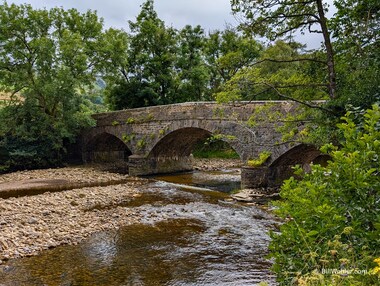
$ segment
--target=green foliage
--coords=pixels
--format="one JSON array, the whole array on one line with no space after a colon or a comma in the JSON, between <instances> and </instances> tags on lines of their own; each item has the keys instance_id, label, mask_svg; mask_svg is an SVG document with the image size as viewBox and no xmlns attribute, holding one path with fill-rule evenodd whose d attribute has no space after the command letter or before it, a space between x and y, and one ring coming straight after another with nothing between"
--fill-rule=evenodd
<instances>
[{"instance_id":1,"label":"green foliage","mask_svg":"<svg viewBox=\"0 0 380 286\"><path fill-rule=\"evenodd\" d=\"M338 50L343 50L350 53L355 53L359 55L368 50L368 46L375 46L379 47L379 33L378 35L379 28L380 6L379 2L375 0L335 0L334 4L338 10L330 23Z\"/></svg>"},{"instance_id":2,"label":"green foliage","mask_svg":"<svg viewBox=\"0 0 380 286\"><path fill-rule=\"evenodd\" d=\"M209 81L209 72L203 58L203 52L206 40L205 38L204 31L200 26L192 27L188 25L177 33L177 54L175 66L178 71L176 84L177 88L175 99L176 102L210 100L209 94L207 92L207 85Z\"/></svg>"},{"instance_id":3,"label":"green foliage","mask_svg":"<svg viewBox=\"0 0 380 286\"><path fill-rule=\"evenodd\" d=\"M128 119L127 117L126 124L131 124L135 123L136 120L132 117L129 117Z\"/></svg>"},{"instance_id":4,"label":"green foliage","mask_svg":"<svg viewBox=\"0 0 380 286\"><path fill-rule=\"evenodd\" d=\"M216 135L217 136L212 136L203 141L199 142L195 147L192 153L196 158L215 158L232 159L236 159L240 158L236 151L231 148L229 144L225 141L225 137ZM235 138L231 138L232 141Z\"/></svg>"},{"instance_id":5,"label":"green foliage","mask_svg":"<svg viewBox=\"0 0 380 286\"><path fill-rule=\"evenodd\" d=\"M122 140L126 143L130 142L135 139L136 135L132 133L133 134L125 134L122 136Z\"/></svg>"},{"instance_id":6,"label":"green foliage","mask_svg":"<svg viewBox=\"0 0 380 286\"><path fill-rule=\"evenodd\" d=\"M270 157L273 154L269 151L264 151L259 154L259 158L258 159L254 159L248 160L247 165L253 167L259 167L263 165Z\"/></svg>"},{"instance_id":7,"label":"green foliage","mask_svg":"<svg viewBox=\"0 0 380 286\"><path fill-rule=\"evenodd\" d=\"M253 66L242 68L223 85L223 90L216 95L218 102L227 102L241 100L265 100L292 99L305 101L309 100L324 99L327 97L325 85L322 80L318 82L319 79L315 77L315 74L309 74L308 65L301 65L296 61L292 61L293 58L307 58L299 53L299 47L290 45L282 41L278 41L273 45L268 47L261 55L257 63Z\"/></svg>"},{"instance_id":8,"label":"green foliage","mask_svg":"<svg viewBox=\"0 0 380 286\"><path fill-rule=\"evenodd\" d=\"M159 131L159 135L162 136L167 132L167 129L160 129Z\"/></svg>"},{"instance_id":9,"label":"green foliage","mask_svg":"<svg viewBox=\"0 0 380 286\"><path fill-rule=\"evenodd\" d=\"M137 145L136 143L137 148L141 150L142 149L146 146L147 142L146 143L146 139L145 137L137 141Z\"/></svg>"},{"instance_id":10,"label":"green foliage","mask_svg":"<svg viewBox=\"0 0 380 286\"><path fill-rule=\"evenodd\" d=\"M247 37L240 34L235 30L231 28L228 28L224 31L217 31L210 33L206 41L204 49L204 55L209 72L210 80L208 84L210 88L209 93L214 97L213 95L218 92L222 92L221 88L223 84L230 80L234 75L242 69L251 64L258 58L263 48L257 41L250 37Z\"/></svg>"},{"instance_id":11,"label":"green foliage","mask_svg":"<svg viewBox=\"0 0 380 286\"><path fill-rule=\"evenodd\" d=\"M221 140L228 142L229 141L233 141L237 139L236 137L232 135L222 134L215 134L211 136L206 140L211 143L212 142L218 141Z\"/></svg>"},{"instance_id":12,"label":"green foliage","mask_svg":"<svg viewBox=\"0 0 380 286\"><path fill-rule=\"evenodd\" d=\"M279 0L263 0L259 1L245 0L231 0L232 9L235 14L241 14L245 17L245 21L241 24L241 28L247 32L266 37L272 41L280 39L286 39L292 43L293 33L300 31L303 35L305 32L312 33L320 33L323 37L323 44L326 53L323 62L318 59L310 59L314 62L324 63L325 67L325 75L329 82L324 86L328 88L328 93L331 99L336 98L336 76L334 60L334 52L330 36L326 15L329 6L322 0L312 0L304 2L292 1L286 2ZM304 58L299 61L296 58L294 62L302 62Z\"/></svg>"},{"instance_id":13,"label":"green foliage","mask_svg":"<svg viewBox=\"0 0 380 286\"><path fill-rule=\"evenodd\" d=\"M35 10L29 5L9 5L5 2L0 7L0 90L14 94L18 94L21 100L2 109L0 115L0 142L3 156L0 161L11 169L44 167L61 164L66 151L65 146L69 143L73 142L80 129L94 123L90 116L94 109L94 105L91 101L91 97L87 92L95 81L95 75L99 70L98 65L102 60L99 52L102 40L102 20L92 11L81 14L74 9L66 10L59 8L48 10Z\"/></svg>"},{"instance_id":14,"label":"green foliage","mask_svg":"<svg viewBox=\"0 0 380 286\"><path fill-rule=\"evenodd\" d=\"M320 275L324 269L351 270L368 270L376 266L372 260L380 256L380 207L379 203L380 199L380 110L379 105L373 105L373 108L367 111L362 118L361 124L355 124L353 113L348 113L338 127L344 138L339 149L331 144L323 146L322 150L328 153L332 159L326 168L313 164L311 173L304 174L301 168L297 170L297 174L303 176L302 180L298 181L293 178L286 181L282 187L280 194L283 200L273 204L277 207L276 213L286 221L280 228L280 233L271 233L272 241L270 245L271 256L276 260L273 269L277 274L282 285L289 285L297 281L303 285L377 285L380 277L373 275L364 275L353 272L348 275Z\"/></svg>"}]
</instances>

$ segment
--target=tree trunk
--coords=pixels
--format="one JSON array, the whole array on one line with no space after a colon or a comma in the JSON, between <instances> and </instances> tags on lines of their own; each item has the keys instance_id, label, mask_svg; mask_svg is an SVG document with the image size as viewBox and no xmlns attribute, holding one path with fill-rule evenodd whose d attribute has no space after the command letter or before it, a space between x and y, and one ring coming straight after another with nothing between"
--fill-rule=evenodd
<instances>
[{"instance_id":1,"label":"tree trunk","mask_svg":"<svg viewBox=\"0 0 380 286\"><path fill-rule=\"evenodd\" d=\"M334 58L334 53L333 48L331 43L330 34L327 27L327 19L326 19L324 10L322 0L316 0L317 5L318 9L318 13L320 21L320 24L323 36L327 54L328 78L329 82L328 86L329 90L329 95L331 99L337 98L336 97L336 78Z\"/></svg>"}]
</instances>

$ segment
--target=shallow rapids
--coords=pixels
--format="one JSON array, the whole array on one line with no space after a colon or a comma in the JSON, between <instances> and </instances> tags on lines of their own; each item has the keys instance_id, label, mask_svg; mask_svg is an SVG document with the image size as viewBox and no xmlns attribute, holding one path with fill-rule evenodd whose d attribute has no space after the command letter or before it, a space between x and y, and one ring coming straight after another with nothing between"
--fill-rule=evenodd
<instances>
[{"instance_id":1,"label":"shallow rapids","mask_svg":"<svg viewBox=\"0 0 380 286\"><path fill-rule=\"evenodd\" d=\"M240 285L255 285L264 281L271 285L275 285L275 279L269 270L271 263L265 258L269 241L268 231L277 223L267 212L257 207L234 203L228 200L228 194L198 187L186 188L162 181L157 181L141 186L141 194L122 206L126 208L131 208L142 217L140 223L110 231L97 233L76 246L63 246L43 252L37 256L12 260L0 266L0 285L124 285L187 285ZM173 180L179 183L187 183L182 180Z\"/></svg>"}]
</instances>

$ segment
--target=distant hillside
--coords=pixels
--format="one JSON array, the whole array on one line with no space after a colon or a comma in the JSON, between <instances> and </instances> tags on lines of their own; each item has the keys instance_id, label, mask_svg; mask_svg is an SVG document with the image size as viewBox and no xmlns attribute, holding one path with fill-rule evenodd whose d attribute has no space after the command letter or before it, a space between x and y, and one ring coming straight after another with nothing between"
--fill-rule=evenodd
<instances>
[{"instance_id":1,"label":"distant hillside","mask_svg":"<svg viewBox=\"0 0 380 286\"><path fill-rule=\"evenodd\" d=\"M11 95L10 93L0 92L0 105L5 103L11 101ZM20 96L19 99L21 99Z\"/></svg>"}]
</instances>

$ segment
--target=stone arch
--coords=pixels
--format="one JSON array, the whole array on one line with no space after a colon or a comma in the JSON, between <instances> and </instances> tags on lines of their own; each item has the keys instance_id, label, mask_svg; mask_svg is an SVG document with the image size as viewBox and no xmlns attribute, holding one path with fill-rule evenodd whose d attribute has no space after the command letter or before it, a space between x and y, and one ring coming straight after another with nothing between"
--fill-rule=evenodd
<instances>
[{"instance_id":1,"label":"stone arch","mask_svg":"<svg viewBox=\"0 0 380 286\"><path fill-rule=\"evenodd\" d=\"M218 124L210 120L187 120L184 122L174 122L166 126L165 130L165 134L156 137L150 142L145 150L146 154L135 154L129 157L129 173L132 175L168 173L184 171L189 171L193 169L191 153L197 142L208 137L213 134L222 134L236 136L236 140L231 140L227 137L225 140L237 153L241 158L244 153L243 144L240 136L242 126L235 123L227 124L218 122Z\"/></svg>"},{"instance_id":2,"label":"stone arch","mask_svg":"<svg viewBox=\"0 0 380 286\"><path fill-rule=\"evenodd\" d=\"M314 162L322 165L326 163L329 158L329 156L322 154L320 150L313 145L307 144L300 144L295 146L288 150L271 163L269 167L271 171L271 180L274 182L280 183L284 180L290 178L293 174L293 168L296 164L302 166L305 171L310 171L310 163Z\"/></svg>"},{"instance_id":3,"label":"stone arch","mask_svg":"<svg viewBox=\"0 0 380 286\"><path fill-rule=\"evenodd\" d=\"M200 128L192 127L185 127L174 131L169 133L163 137L157 143L153 148L149 154L149 157L179 157L190 156L191 153L196 143L212 135L212 133L206 130Z\"/></svg>"},{"instance_id":4,"label":"stone arch","mask_svg":"<svg viewBox=\"0 0 380 286\"><path fill-rule=\"evenodd\" d=\"M321 155L321 153L315 146L307 144L299 144L289 149L280 156L274 161L272 163L269 167L274 167L286 165L290 165L293 166L299 164L299 165L303 165L309 163L310 163L316 158Z\"/></svg>"},{"instance_id":5,"label":"stone arch","mask_svg":"<svg viewBox=\"0 0 380 286\"><path fill-rule=\"evenodd\" d=\"M84 147L83 157L83 161L86 163L94 162L95 163L100 162L105 163L128 162L128 158L132 153L128 147L121 139L114 135L107 132L103 132L96 135L89 139Z\"/></svg>"},{"instance_id":6,"label":"stone arch","mask_svg":"<svg viewBox=\"0 0 380 286\"><path fill-rule=\"evenodd\" d=\"M249 188L276 187L281 185L283 181L294 175L293 167L296 165L301 165L305 171L310 171L310 163L325 165L330 158L330 156L321 153L315 146L307 144L300 144L283 150L270 164L255 168L253 167L246 166L242 168L242 188Z\"/></svg>"},{"instance_id":7,"label":"stone arch","mask_svg":"<svg viewBox=\"0 0 380 286\"><path fill-rule=\"evenodd\" d=\"M226 121L222 122L211 120L194 119L196 120L188 120L180 122L175 122L166 127L166 131L164 135L157 137L151 145L147 157L189 156L196 142L210 136L219 134L226 135L226 137L221 139L228 143L231 148L235 150L240 157L242 161L252 158L261 152L261 147L255 148L249 148L248 146L262 138L257 138L254 132L245 126L236 122Z\"/></svg>"}]
</instances>

